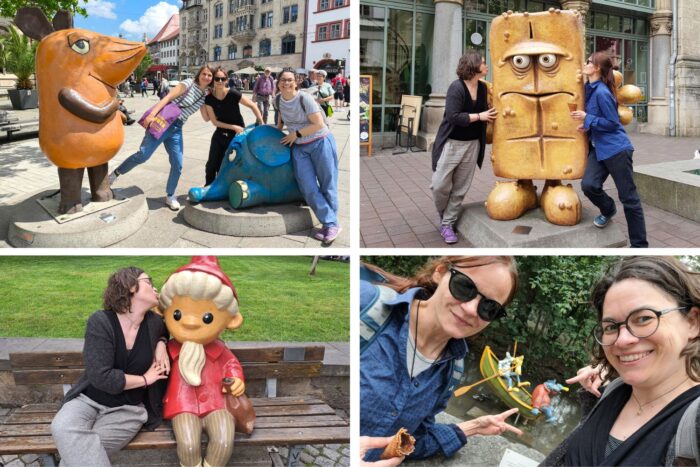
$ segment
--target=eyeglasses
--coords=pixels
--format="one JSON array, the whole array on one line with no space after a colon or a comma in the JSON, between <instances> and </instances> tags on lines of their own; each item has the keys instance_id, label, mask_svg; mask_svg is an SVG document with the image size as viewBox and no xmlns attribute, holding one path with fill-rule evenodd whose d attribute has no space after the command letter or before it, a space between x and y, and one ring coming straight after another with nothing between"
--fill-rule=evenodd
<instances>
[{"instance_id":1,"label":"eyeglasses","mask_svg":"<svg viewBox=\"0 0 700 467\"><path fill-rule=\"evenodd\" d=\"M214 77L213 80L217 82L223 82L227 81L227 78L225 77Z\"/></svg>"},{"instance_id":2,"label":"eyeglasses","mask_svg":"<svg viewBox=\"0 0 700 467\"><path fill-rule=\"evenodd\" d=\"M587 59L585 63L588 64L592 64L592 60L591 59Z\"/></svg>"},{"instance_id":3,"label":"eyeglasses","mask_svg":"<svg viewBox=\"0 0 700 467\"><path fill-rule=\"evenodd\" d=\"M279 79L278 81L281 83L290 83L295 81L295 79L291 78L287 79Z\"/></svg>"},{"instance_id":4,"label":"eyeglasses","mask_svg":"<svg viewBox=\"0 0 700 467\"><path fill-rule=\"evenodd\" d=\"M638 338L644 338L649 337L655 333L659 326L661 316L673 311L684 310L689 308L685 306L661 310L656 310L649 308L642 308L632 311L623 322L617 322L611 319L606 319L596 325L593 330L593 336L600 345L605 346L613 345L619 337L620 328L624 325L630 334Z\"/></svg>"},{"instance_id":5,"label":"eyeglasses","mask_svg":"<svg viewBox=\"0 0 700 467\"><path fill-rule=\"evenodd\" d=\"M143 277L145 278L139 278L138 281L145 281L152 287L154 287L153 283L152 278L148 277Z\"/></svg>"},{"instance_id":6,"label":"eyeglasses","mask_svg":"<svg viewBox=\"0 0 700 467\"><path fill-rule=\"evenodd\" d=\"M449 270L451 274L449 282L449 288L450 292L454 298L461 302L469 302L478 296L482 296L477 308L477 313L482 320L490 322L506 316L506 311L504 306L480 293L476 285L470 277L454 268L453 266L449 266Z\"/></svg>"}]
</instances>

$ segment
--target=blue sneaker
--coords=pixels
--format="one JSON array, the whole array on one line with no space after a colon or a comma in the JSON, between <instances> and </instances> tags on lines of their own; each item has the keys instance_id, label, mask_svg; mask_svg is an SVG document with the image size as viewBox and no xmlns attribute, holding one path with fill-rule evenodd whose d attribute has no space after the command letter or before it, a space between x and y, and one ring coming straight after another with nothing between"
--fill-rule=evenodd
<instances>
[{"instance_id":1,"label":"blue sneaker","mask_svg":"<svg viewBox=\"0 0 700 467\"><path fill-rule=\"evenodd\" d=\"M601 228L603 228L607 226L610 222L615 213L614 212L612 216L607 217L601 214L595 217L593 223L596 227Z\"/></svg>"}]
</instances>

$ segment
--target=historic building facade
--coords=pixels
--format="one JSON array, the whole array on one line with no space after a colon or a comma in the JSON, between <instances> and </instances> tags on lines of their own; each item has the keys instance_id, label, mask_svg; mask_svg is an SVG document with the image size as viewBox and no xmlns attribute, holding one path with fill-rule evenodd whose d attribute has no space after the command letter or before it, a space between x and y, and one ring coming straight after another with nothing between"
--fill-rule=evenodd
<instances>
[{"instance_id":1,"label":"historic building facade","mask_svg":"<svg viewBox=\"0 0 700 467\"><path fill-rule=\"evenodd\" d=\"M181 78L194 76L198 68L207 61L208 27L207 17L208 11L205 7L208 2L205 0L183 0L179 15L180 21L180 35L179 39L180 51L179 59L180 73Z\"/></svg>"},{"instance_id":2,"label":"historic building facade","mask_svg":"<svg viewBox=\"0 0 700 467\"><path fill-rule=\"evenodd\" d=\"M174 14L155 36L147 45L154 64L147 71L154 74L160 78L164 76L169 80L176 80L178 76L179 48L180 23L179 19L179 14Z\"/></svg>"},{"instance_id":3,"label":"historic building facade","mask_svg":"<svg viewBox=\"0 0 700 467\"><path fill-rule=\"evenodd\" d=\"M686 136L700 136L700 42L696 38L700 23L700 2L693 0L394 0L390 3L380 0L360 0L360 72L373 76L373 131L377 134L394 132L402 93L424 96L424 107L419 144L426 146L431 145L444 109L444 95L450 82L455 79L456 65L462 53L469 49L476 49L485 54L489 63L489 26L492 18L508 10L537 12L553 8L579 10L584 17L586 53L604 49L613 54L626 82L635 84L642 89L644 100L634 107L637 131ZM673 35L674 18L677 29ZM380 145L382 138L374 138Z\"/></svg>"},{"instance_id":4,"label":"historic building facade","mask_svg":"<svg viewBox=\"0 0 700 467\"><path fill-rule=\"evenodd\" d=\"M350 0L310 0L307 15L307 39L304 66L308 68L324 69L332 77L341 70L346 77L351 68L349 60L350 54Z\"/></svg>"}]
</instances>

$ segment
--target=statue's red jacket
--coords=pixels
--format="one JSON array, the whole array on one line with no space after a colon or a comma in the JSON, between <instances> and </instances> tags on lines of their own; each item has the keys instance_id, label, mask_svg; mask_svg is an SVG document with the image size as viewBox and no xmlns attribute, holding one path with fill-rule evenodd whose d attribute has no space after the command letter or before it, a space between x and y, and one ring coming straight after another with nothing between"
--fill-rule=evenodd
<instances>
[{"instance_id":1,"label":"statue's red jacket","mask_svg":"<svg viewBox=\"0 0 700 467\"><path fill-rule=\"evenodd\" d=\"M168 420L181 413L188 412L202 417L213 411L226 408L225 395L222 391L222 378L238 378L245 380L241 365L238 360L222 341L217 339L213 342L204 346L206 361L201 373L201 382L200 386L195 387L188 384L183 380L179 370L179 356L182 345L174 340L170 340L167 347L172 362L170 376L164 401L164 410L163 417Z\"/></svg>"}]
</instances>

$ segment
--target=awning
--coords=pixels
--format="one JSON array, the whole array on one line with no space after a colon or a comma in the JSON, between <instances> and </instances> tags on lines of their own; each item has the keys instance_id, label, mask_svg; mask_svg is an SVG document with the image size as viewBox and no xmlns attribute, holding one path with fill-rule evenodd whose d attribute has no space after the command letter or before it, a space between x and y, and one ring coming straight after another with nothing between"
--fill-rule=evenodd
<instances>
[{"instance_id":1,"label":"awning","mask_svg":"<svg viewBox=\"0 0 700 467\"><path fill-rule=\"evenodd\" d=\"M170 66L163 64L158 64L154 65L151 65L146 71L146 73L155 72L164 72L168 69L171 68L175 68L174 66Z\"/></svg>"}]
</instances>

